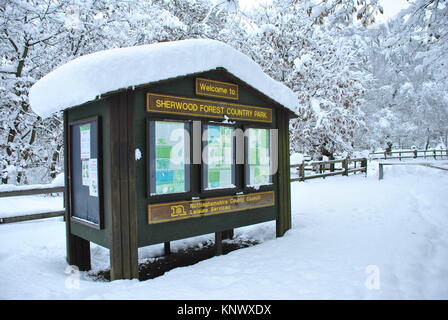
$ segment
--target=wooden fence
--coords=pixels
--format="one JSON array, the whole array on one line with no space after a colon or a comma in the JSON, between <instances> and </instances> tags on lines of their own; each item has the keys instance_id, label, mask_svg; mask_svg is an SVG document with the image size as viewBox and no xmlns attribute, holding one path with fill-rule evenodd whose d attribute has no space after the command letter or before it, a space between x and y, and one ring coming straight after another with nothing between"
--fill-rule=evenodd
<instances>
[{"instance_id":1,"label":"wooden fence","mask_svg":"<svg viewBox=\"0 0 448 320\"><path fill-rule=\"evenodd\" d=\"M18 190L0 192L0 198L4 197L23 196L57 193L65 192L65 187L57 187L41 188ZM55 211L38 213L34 214L24 215L9 217L0 218L0 224L25 221L38 219L49 218L53 217L62 216L65 214L65 210L61 210L59 211Z\"/></svg>"},{"instance_id":2,"label":"wooden fence","mask_svg":"<svg viewBox=\"0 0 448 320\"><path fill-rule=\"evenodd\" d=\"M384 166L391 166L400 165L398 166L407 165L415 165L428 167L443 170L448 171L448 168L441 167L440 165L448 165L448 162L442 162L437 164L439 165L436 165L432 163L428 163L422 162L424 163L414 162L406 162L402 163L394 162L380 162L379 164L378 177L379 180L383 180L384 176Z\"/></svg>"},{"instance_id":3,"label":"wooden fence","mask_svg":"<svg viewBox=\"0 0 448 320\"><path fill-rule=\"evenodd\" d=\"M419 158L430 159L444 159L448 158L448 150L437 150L412 150L402 151L404 150L398 151L385 151L369 153L369 157L371 160L380 159L385 159L383 160L390 159L388 160L397 159L401 160L404 159L415 159Z\"/></svg>"},{"instance_id":4,"label":"wooden fence","mask_svg":"<svg viewBox=\"0 0 448 320\"><path fill-rule=\"evenodd\" d=\"M295 170L291 178L291 182L298 181L303 181L316 178L322 178L339 175L347 176L358 172L367 173L367 158L356 158L352 159L348 158L347 159L320 161L303 161L302 163L289 166ZM368 155L371 160L378 159L395 159L426 158L437 159L448 158L448 150L412 150L408 151L375 152ZM0 192L0 198L4 197L23 196L43 194L47 194L65 192L65 187L50 187L48 188L42 188L8 191ZM64 210L59 211L47 212L17 216L0 218L0 224L61 216L65 214Z\"/></svg>"},{"instance_id":5,"label":"wooden fence","mask_svg":"<svg viewBox=\"0 0 448 320\"><path fill-rule=\"evenodd\" d=\"M366 174L367 172L367 158L356 158L352 159L349 158L345 159L338 160L318 161L304 161L299 164L290 165L291 169L296 169L295 177L291 177L291 182L298 181L304 181L309 179L320 178L324 178L330 176L340 175L347 176L352 173L362 172ZM312 172L312 174L308 174L308 172Z\"/></svg>"}]
</instances>

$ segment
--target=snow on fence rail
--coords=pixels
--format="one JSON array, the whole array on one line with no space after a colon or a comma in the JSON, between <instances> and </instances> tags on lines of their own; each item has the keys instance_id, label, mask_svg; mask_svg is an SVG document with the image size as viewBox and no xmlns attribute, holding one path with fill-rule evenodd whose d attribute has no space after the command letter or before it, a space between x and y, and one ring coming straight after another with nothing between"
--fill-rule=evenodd
<instances>
[{"instance_id":1,"label":"snow on fence rail","mask_svg":"<svg viewBox=\"0 0 448 320\"><path fill-rule=\"evenodd\" d=\"M448 158L448 149L443 150L442 148L438 150L434 149L432 150L411 150L389 151L385 151L369 153L370 160L381 159L400 159L398 160L407 159L425 158L424 159L430 158L439 159Z\"/></svg>"},{"instance_id":2,"label":"snow on fence rail","mask_svg":"<svg viewBox=\"0 0 448 320\"><path fill-rule=\"evenodd\" d=\"M441 167L440 165L448 165L448 162L443 162L437 163L437 166L435 163L425 162L421 163L417 162L406 162L402 163L392 162L379 162L378 171L378 179L383 181L384 177L384 166L391 166L400 165L398 166L407 165L415 165L428 167L443 170L448 171L448 168Z\"/></svg>"},{"instance_id":3,"label":"snow on fence rail","mask_svg":"<svg viewBox=\"0 0 448 320\"><path fill-rule=\"evenodd\" d=\"M0 198L6 197L25 196L44 194L59 193L65 193L65 186L55 186L47 187L43 185L36 186L17 187L11 190L4 191L0 191ZM58 210L56 211L44 212L25 215L21 215L8 217L4 217L0 218L0 224L25 221L39 219L61 216L65 215L65 210Z\"/></svg>"},{"instance_id":4,"label":"snow on fence rail","mask_svg":"<svg viewBox=\"0 0 448 320\"><path fill-rule=\"evenodd\" d=\"M298 181L304 181L309 179L320 178L324 178L328 176L342 175L347 176L351 173L362 172L367 173L367 158L355 158L353 159L347 158L339 160L317 161L304 161L299 164L294 164L290 166L291 169L295 169L296 172L292 174L291 182ZM314 172L314 174L309 175L305 174L308 172Z\"/></svg>"}]
</instances>

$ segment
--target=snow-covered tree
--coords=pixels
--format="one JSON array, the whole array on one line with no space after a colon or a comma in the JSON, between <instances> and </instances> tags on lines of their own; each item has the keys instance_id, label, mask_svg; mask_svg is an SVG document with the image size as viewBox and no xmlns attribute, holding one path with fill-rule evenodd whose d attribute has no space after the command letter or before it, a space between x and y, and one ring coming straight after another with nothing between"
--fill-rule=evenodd
<instances>
[{"instance_id":1,"label":"snow-covered tree","mask_svg":"<svg viewBox=\"0 0 448 320\"><path fill-rule=\"evenodd\" d=\"M47 119L41 119L30 108L28 102L28 90L34 82L58 66L76 57L104 49L149 43L159 41L175 40L185 29L185 24L159 4L151 2L112 0L99 0L95 1L81 0L5 0L0 3L0 50L2 58L0 62L0 157L1 183L29 183L26 172L31 172L37 183L49 177L54 177L61 170L62 138L62 121L60 112Z\"/></svg>"},{"instance_id":2,"label":"snow-covered tree","mask_svg":"<svg viewBox=\"0 0 448 320\"><path fill-rule=\"evenodd\" d=\"M436 144L443 140L447 144L448 98L446 93L448 88L448 70L447 66L448 50L447 44L448 32L448 14L447 1L438 1L424 0L413 2L394 19L387 24L368 30L365 40L369 42L369 51L366 55L369 60L369 70L375 80L366 97L366 108L368 116L369 136L369 144L371 148L383 147L389 139L398 147L415 145L421 148Z\"/></svg>"},{"instance_id":3,"label":"snow-covered tree","mask_svg":"<svg viewBox=\"0 0 448 320\"><path fill-rule=\"evenodd\" d=\"M362 43L357 38L349 21L357 11L355 3L351 1L333 2L323 2L319 7L316 2L304 1L275 1L270 5L266 6L252 14L248 39L241 45L242 51L248 53L270 75L277 80L285 83L299 95L298 108L299 119L292 122L291 133L291 145L293 150L311 154L317 158L323 155L331 157L336 153L351 153L353 149L354 135L365 131L362 112L360 108L362 104L365 82L369 81L369 76L362 66L365 62L362 56ZM331 19L332 24L324 23L327 19ZM350 19L346 16L350 12Z\"/></svg>"},{"instance_id":4,"label":"snow-covered tree","mask_svg":"<svg viewBox=\"0 0 448 320\"><path fill-rule=\"evenodd\" d=\"M30 108L28 102L28 89L36 80L48 71L47 65L51 63L52 54L51 43L59 41L59 37L65 30L64 22L61 18L64 11L62 3L50 1L46 2L32 0L28 1L2 1L0 5L0 50L2 58L0 62L1 126L1 135L4 146L1 150L1 179L3 183L14 182L9 179L14 176L17 182L22 182L25 168L42 165L50 159L60 143L54 140L53 134L45 135L48 145L38 144L37 139L40 130L51 131L54 126L53 117L44 121L35 115ZM56 140L60 135L60 131L56 136Z\"/></svg>"},{"instance_id":5,"label":"snow-covered tree","mask_svg":"<svg viewBox=\"0 0 448 320\"><path fill-rule=\"evenodd\" d=\"M298 112L299 118L292 123L292 147L297 151L306 150L310 155L318 157L322 155L332 158L336 154L345 153L349 155L353 152L356 135L363 135L366 131L363 111L365 87L369 80L369 75L362 69L363 59L360 53L362 46L356 42L356 38L351 36L343 37L341 29L337 32L326 30L316 30L312 41L309 46L302 49L294 61L294 69L290 74L287 81L299 95L299 107Z\"/></svg>"}]
</instances>

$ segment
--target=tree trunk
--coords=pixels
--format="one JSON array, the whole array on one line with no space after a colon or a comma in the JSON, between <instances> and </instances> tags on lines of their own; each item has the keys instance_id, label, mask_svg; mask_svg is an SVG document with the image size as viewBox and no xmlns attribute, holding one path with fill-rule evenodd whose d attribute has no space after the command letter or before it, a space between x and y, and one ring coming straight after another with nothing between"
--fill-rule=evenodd
<instances>
[{"instance_id":1,"label":"tree trunk","mask_svg":"<svg viewBox=\"0 0 448 320\"><path fill-rule=\"evenodd\" d=\"M428 150L430 141L430 130L428 127L427 132L427 140L425 146L425 150Z\"/></svg>"},{"instance_id":2,"label":"tree trunk","mask_svg":"<svg viewBox=\"0 0 448 320\"><path fill-rule=\"evenodd\" d=\"M56 147L58 148L53 152L51 164L50 169L50 176L53 180L55 178L58 172L56 171L56 167L59 160L60 152L62 148L62 144L60 144Z\"/></svg>"},{"instance_id":3,"label":"tree trunk","mask_svg":"<svg viewBox=\"0 0 448 320\"><path fill-rule=\"evenodd\" d=\"M329 160L334 160L334 154L325 149L322 149L322 155L328 157ZM330 164L330 172L333 172L335 168L334 164Z\"/></svg>"}]
</instances>

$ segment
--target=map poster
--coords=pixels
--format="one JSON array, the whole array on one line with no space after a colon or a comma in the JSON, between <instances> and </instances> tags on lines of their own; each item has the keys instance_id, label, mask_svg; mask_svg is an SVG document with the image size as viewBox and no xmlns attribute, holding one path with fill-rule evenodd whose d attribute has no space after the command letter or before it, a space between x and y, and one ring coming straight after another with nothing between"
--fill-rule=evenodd
<instances>
[{"instance_id":1,"label":"map poster","mask_svg":"<svg viewBox=\"0 0 448 320\"><path fill-rule=\"evenodd\" d=\"M91 154L90 151L90 147L91 143L90 138L90 124L80 125L80 149L81 159L90 159Z\"/></svg>"},{"instance_id":2,"label":"map poster","mask_svg":"<svg viewBox=\"0 0 448 320\"><path fill-rule=\"evenodd\" d=\"M89 159L88 165L89 169L89 195L94 197L98 197L98 174L97 159L95 158L93 159Z\"/></svg>"}]
</instances>

